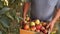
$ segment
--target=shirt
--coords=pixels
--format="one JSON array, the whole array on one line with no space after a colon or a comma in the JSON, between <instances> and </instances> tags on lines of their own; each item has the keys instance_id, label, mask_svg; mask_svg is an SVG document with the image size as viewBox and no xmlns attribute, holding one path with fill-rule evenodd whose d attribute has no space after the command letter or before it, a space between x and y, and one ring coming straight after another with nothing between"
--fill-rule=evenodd
<instances>
[{"instance_id":1,"label":"shirt","mask_svg":"<svg viewBox=\"0 0 60 34\"><path fill-rule=\"evenodd\" d=\"M31 2L31 12L30 12L32 20L33 19L39 19L45 21L51 21L54 14L54 11L55 7L60 8L60 0L30 0L32 1L28 0L27 1L27 2Z\"/></svg>"}]
</instances>

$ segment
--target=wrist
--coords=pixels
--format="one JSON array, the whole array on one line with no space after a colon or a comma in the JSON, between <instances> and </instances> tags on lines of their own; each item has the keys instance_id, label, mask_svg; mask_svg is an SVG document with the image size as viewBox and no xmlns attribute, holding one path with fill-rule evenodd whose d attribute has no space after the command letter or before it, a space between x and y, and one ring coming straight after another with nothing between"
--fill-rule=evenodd
<instances>
[{"instance_id":1,"label":"wrist","mask_svg":"<svg viewBox=\"0 0 60 34\"><path fill-rule=\"evenodd\" d=\"M52 20L51 23L54 24L56 23L56 20Z\"/></svg>"}]
</instances>

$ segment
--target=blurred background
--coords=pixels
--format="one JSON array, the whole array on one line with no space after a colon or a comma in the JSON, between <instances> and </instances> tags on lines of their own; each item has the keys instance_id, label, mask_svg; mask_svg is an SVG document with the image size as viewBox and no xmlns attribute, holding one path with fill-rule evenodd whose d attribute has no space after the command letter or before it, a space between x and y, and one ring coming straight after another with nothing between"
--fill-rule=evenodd
<instances>
[{"instance_id":1,"label":"blurred background","mask_svg":"<svg viewBox=\"0 0 60 34\"><path fill-rule=\"evenodd\" d=\"M21 19L18 17L22 17L22 11L23 13L22 7L23 9L24 2L26 2L26 0L0 0L0 34L19 34L20 23Z\"/></svg>"}]
</instances>

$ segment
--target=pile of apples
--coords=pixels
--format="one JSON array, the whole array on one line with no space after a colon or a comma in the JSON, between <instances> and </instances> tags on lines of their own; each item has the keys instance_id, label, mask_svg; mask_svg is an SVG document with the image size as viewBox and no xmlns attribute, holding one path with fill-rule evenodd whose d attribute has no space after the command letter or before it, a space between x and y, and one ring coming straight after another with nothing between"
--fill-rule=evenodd
<instances>
[{"instance_id":1,"label":"pile of apples","mask_svg":"<svg viewBox=\"0 0 60 34\"><path fill-rule=\"evenodd\" d=\"M46 29L47 23L43 22L42 22L38 19L31 21L30 17L27 16L25 21L20 22L22 23L22 29L30 31L41 32L45 34L49 33L48 32L48 29Z\"/></svg>"}]
</instances>

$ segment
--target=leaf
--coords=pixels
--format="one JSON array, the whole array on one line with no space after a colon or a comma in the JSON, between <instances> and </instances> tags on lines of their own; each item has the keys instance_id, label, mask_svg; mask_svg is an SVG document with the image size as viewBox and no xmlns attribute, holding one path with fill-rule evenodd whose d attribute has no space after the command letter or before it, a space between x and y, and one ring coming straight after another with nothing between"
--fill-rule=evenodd
<instances>
[{"instance_id":1,"label":"leaf","mask_svg":"<svg viewBox=\"0 0 60 34\"><path fill-rule=\"evenodd\" d=\"M3 27L1 23L0 24L0 29L4 28Z\"/></svg>"},{"instance_id":2,"label":"leaf","mask_svg":"<svg viewBox=\"0 0 60 34\"><path fill-rule=\"evenodd\" d=\"M0 1L0 8L3 8L3 5Z\"/></svg>"},{"instance_id":3,"label":"leaf","mask_svg":"<svg viewBox=\"0 0 60 34\"><path fill-rule=\"evenodd\" d=\"M1 11L0 9L0 14L3 14L10 10L10 8L6 7L4 7L4 9L3 7Z\"/></svg>"},{"instance_id":4,"label":"leaf","mask_svg":"<svg viewBox=\"0 0 60 34\"><path fill-rule=\"evenodd\" d=\"M5 0L0 0L3 1Z\"/></svg>"},{"instance_id":5,"label":"leaf","mask_svg":"<svg viewBox=\"0 0 60 34\"><path fill-rule=\"evenodd\" d=\"M10 12L6 13L6 16L13 20L14 20L14 19L10 13L8 13Z\"/></svg>"},{"instance_id":6,"label":"leaf","mask_svg":"<svg viewBox=\"0 0 60 34\"><path fill-rule=\"evenodd\" d=\"M13 4L15 0L12 0L11 4L12 2Z\"/></svg>"},{"instance_id":7,"label":"leaf","mask_svg":"<svg viewBox=\"0 0 60 34\"><path fill-rule=\"evenodd\" d=\"M6 17L2 17L0 20L0 21L4 27L8 28L10 24L10 22Z\"/></svg>"},{"instance_id":8,"label":"leaf","mask_svg":"<svg viewBox=\"0 0 60 34\"><path fill-rule=\"evenodd\" d=\"M7 11L11 9L7 7L6 7L5 7L1 10L3 11Z\"/></svg>"},{"instance_id":9,"label":"leaf","mask_svg":"<svg viewBox=\"0 0 60 34\"><path fill-rule=\"evenodd\" d=\"M16 19L18 23L20 22L19 17L15 16Z\"/></svg>"},{"instance_id":10,"label":"leaf","mask_svg":"<svg viewBox=\"0 0 60 34\"><path fill-rule=\"evenodd\" d=\"M0 21L0 30L6 32L8 30L5 28L4 27L1 23Z\"/></svg>"},{"instance_id":11,"label":"leaf","mask_svg":"<svg viewBox=\"0 0 60 34\"><path fill-rule=\"evenodd\" d=\"M2 31L0 31L0 34L2 34Z\"/></svg>"}]
</instances>

